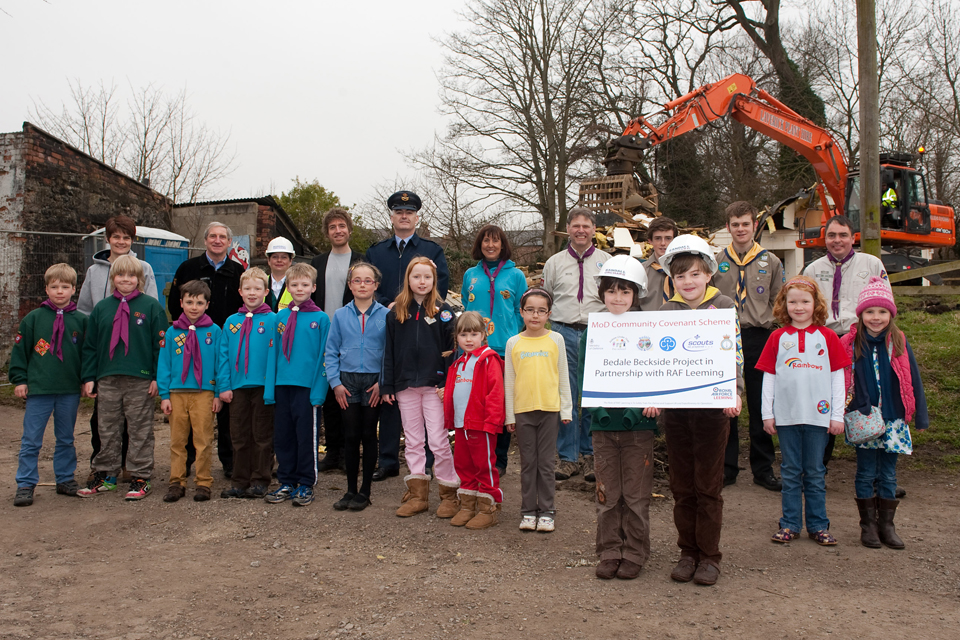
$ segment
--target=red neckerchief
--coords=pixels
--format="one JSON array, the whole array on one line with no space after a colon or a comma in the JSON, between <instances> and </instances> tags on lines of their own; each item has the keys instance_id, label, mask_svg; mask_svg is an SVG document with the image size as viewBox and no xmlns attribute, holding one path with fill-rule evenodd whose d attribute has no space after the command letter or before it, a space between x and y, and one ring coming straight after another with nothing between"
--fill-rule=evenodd
<instances>
[{"instance_id":1,"label":"red neckerchief","mask_svg":"<svg viewBox=\"0 0 960 640\"><path fill-rule=\"evenodd\" d=\"M54 352L56 356L61 362L63 361L62 344L63 337L65 330L64 314L77 310L76 304L71 300L65 307L61 308L57 307L49 298L40 305L55 312L56 316L54 321L51 339L51 344L54 348Z\"/></svg>"},{"instance_id":2,"label":"red neckerchief","mask_svg":"<svg viewBox=\"0 0 960 640\"><path fill-rule=\"evenodd\" d=\"M245 313L245 317L240 330L240 344L235 365L235 370L239 371L240 352L244 352L244 365L245 363L244 375L248 373L249 357L249 338L252 331L252 315L272 312L272 308L267 303L263 303L253 311L248 310L245 305L240 307L238 313Z\"/></svg>"},{"instance_id":3,"label":"red neckerchief","mask_svg":"<svg viewBox=\"0 0 960 640\"><path fill-rule=\"evenodd\" d=\"M205 313L192 324L185 313L172 323L174 328L187 332L184 348L181 382L185 383L191 368L191 360L194 377L198 385L202 387L202 356L196 332L197 327L207 327L213 324L212 319Z\"/></svg>"},{"instance_id":4,"label":"red neckerchief","mask_svg":"<svg viewBox=\"0 0 960 640\"><path fill-rule=\"evenodd\" d=\"M128 301L136 298L142 293L137 289L124 297L119 291L113 290L113 296L121 301L120 302L114 317L109 348L109 357L112 360L116 346L123 340L124 346L124 355L128 354L129 344L129 319L130 313Z\"/></svg>"}]
</instances>

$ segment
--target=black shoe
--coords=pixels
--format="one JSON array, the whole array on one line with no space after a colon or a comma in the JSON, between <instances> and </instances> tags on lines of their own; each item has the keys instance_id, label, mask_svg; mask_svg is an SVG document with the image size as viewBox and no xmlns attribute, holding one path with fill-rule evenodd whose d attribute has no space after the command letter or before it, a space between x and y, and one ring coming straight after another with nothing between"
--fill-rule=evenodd
<instances>
[{"instance_id":1,"label":"black shoe","mask_svg":"<svg viewBox=\"0 0 960 640\"><path fill-rule=\"evenodd\" d=\"M906 495L906 490L899 486L897 486L895 492L895 498L897 499L901 499L905 497Z\"/></svg>"},{"instance_id":2,"label":"black shoe","mask_svg":"<svg viewBox=\"0 0 960 640\"><path fill-rule=\"evenodd\" d=\"M224 499L235 498L244 498L245 490L235 487L231 487L221 491L220 497Z\"/></svg>"},{"instance_id":3,"label":"black shoe","mask_svg":"<svg viewBox=\"0 0 960 640\"><path fill-rule=\"evenodd\" d=\"M723 479L723 487L730 486L736 483L737 479L737 474L725 472Z\"/></svg>"},{"instance_id":4,"label":"black shoe","mask_svg":"<svg viewBox=\"0 0 960 640\"><path fill-rule=\"evenodd\" d=\"M371 502L368 496L358 493L354 497L347 507L352 511L361 511L371 504Z\"/></svg>"},{"instance_id":5,"label":"black shoe","mask_svg":"<svg viewBox=\"0 0 960 640\"><path fill-rule=\"evenodd\" d=\"M14 505L18 507L27 506L32 506L34 499L34 486L27 486L25 487L18 487L15 496Z\"/></svg>"},{"instance_id":6,"label":"black shoe","mask_svg":"<svg viewBox=\"0 0 960 640\"><path fill-rule=\"evenodd\" d=\"M506 467L497 466L496 468L499 476L500 477L502 478L506 473Z\"/></svg>"},{"instance_id":7,"label":"black shoe","mask_svg":"<svg viewBox=\"0 0 960 640\"><path fill-rule=\"evenodd\" d=\"M334 503L333 507L335 510L342 511L347 510L358 495L347 491L341 499Z\"/></svg>"},{"instance_id":8,"label":"black shoe","mask_svg":"<svg viewBox=\"0 0 960 640\"><path fill-rule=\"evenodd\" d=\"M390 477L394 477L399 476L399 468L394 467L389 468L378 467L374 472L372 476L372 481L382 481Z\"/></svg>"},{"instance_id":9,"label":"black shoe","mask_svg":"<svg viewBox=\"0 0 960 640\"><path fill-rule=\"evenodd\" d=\"M257 484L253 484L244 491L242 497L246 499L263 499L266 495L268 491L266 486Z\"/></svg>"},{"instance_id":10,"label":"black shoe","mask_svg":"<svg viewBox=\"0 0 960 640\"><path fill-rule=\"evenodd\" d=\"M319 461L317 468L319 473L333 470L340 468L341 461L340 457L329 454L327 454L323 459Z\"/></svg>"},{"instance_id":11,"label":"black shoe","mask_svg":"<svg viewBox=\"0 0 960 640\"><path fill-rule=\"evenodd\" d=\"M782 491L782 484L780 480L776 478L772 472L761 476L754 476L754 484L762 487L768 490L778 492Z\"/></svg>"},{"instance_id":12,"label":"black shoe","mask_svg":"<svg viewBox=\"0 0 960 640\"><path fill-rule=\"evenodd\" d=\"M232 477L233 470L232 466L229 467L225 466L223 468L224 477L227 479L231 479Z\"/></svg>"},{"instance_id":13,"label":"black shoe","mask_svg":"<svg viewBox=\"0 0 960 640\"><path fill-rule=\"evenodd\" d=\"M79 486L75 480L72 479L64 483L58 483L56 486L56 494L76 497L78 496Z\"/></svg>"}]
</instances>

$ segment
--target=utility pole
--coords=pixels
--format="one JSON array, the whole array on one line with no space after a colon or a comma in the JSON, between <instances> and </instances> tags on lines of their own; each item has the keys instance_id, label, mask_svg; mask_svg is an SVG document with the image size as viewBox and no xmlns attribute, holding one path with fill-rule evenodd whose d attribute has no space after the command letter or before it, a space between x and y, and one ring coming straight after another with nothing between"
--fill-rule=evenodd
<instances>
[{"instance_id":1,"label":"utility pole","mask_svg":"<svg viewBox=\"0 0 960 640\"><path fill-rule=\"evenodd\" d=\"M881 198L879 148L879 84L877 60L875 0L857 0L858 58L860 94L859 99L860 121L860 215L861 251L879 257L881 245L880 230L880 210Z\"/></svg>"}]
</instances>

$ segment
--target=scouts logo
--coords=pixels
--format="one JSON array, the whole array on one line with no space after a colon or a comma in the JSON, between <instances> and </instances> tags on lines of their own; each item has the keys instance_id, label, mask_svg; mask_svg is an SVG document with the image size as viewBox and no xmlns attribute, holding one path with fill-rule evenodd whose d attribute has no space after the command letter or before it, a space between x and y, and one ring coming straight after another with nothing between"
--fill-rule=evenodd
<instances>
[{"instance_id":1,"label":"scouts logo","mask_svg":"<svg viewBox=\"0 0 960 640\"><path fill-rule=\"evenodd\" d=\"M734 344L732 340L729 335L725 334L720 344L720 348L725 351L727 350L731 350L734 348Z\"/></svg>"},{"instance_id":2,"label":"scouts logo","mask_svg":"<svg viewBox=\"0 0 960 640\"><path fill-rule=\"evenodd\" d=\"M314 321L310 323L310 328L313 329L317 329L319 325L318 326L318 322Z\"/></svg>"},{"instance_id":3,"label":"scouts logo","mask_svg":"<svg viewBox=\"0 0 960 640\"><path fill-rule=\"evenodd\" d=\"M448 310L445 310L441 311L440 316L441 321L445 322L449 322L452 318L453 317L452 313Z\"/></svg>"},{"instance_id":4,"label":"scouts logo","mask_svg":"<svg viewBox=\"0 0 960 640\"><path fill-rule=\"evenodd\" d=\"M259 326L261 327L258 327L257 331L259 334L263 334L265 333L265 329L263 326Z\"/></svg>"},{"instance_id":5,"label":"scouts logo","mask_svg":"<svg viewBox=\"0 0 960 640\"><path fill-rule=\"evenodd\" d=\"M213 341L209 334L207 334L207 336L205 339L205 344L210 345L211 345Z\"/></svg>"},{"instance_id":6,"label":"scouts logo","mask_svg":"<svg viewBox=\"0 0 960 640\"><path fill-rule=\"evenodd\" d=\"M650 337L647 336L643 336L639 338L637 346L640 351L648 351L652 349L652 341Z\"/></svg>"},{"instance_id":7,"label":"scouts logo","mask_svg":"<svg viewBox=\"0 0 960 640\"><path fill-rule=\"evenodd\" d=\"M45 355L48 351L50 349L50 345L45 340L41 338L35 345L34 349L41 357Z\"/></svg>"},{"instance_id":8,"label":"scouts logo","mask_svg":"<svg viewBox=\"0 0 960 640\"><path fill-rule=\"evenodd\" d=\"M756 290L758 294L762 294L765 292L765 288L762 286L758 286Z\"/></svg>"},{"instance_id":9,"label":"scouts logo","mask_svg":"<svg viewBox=\"0 0 960 640\"><path fill-rule=\"evenodd\" d=\"M817 406L817 410L822 414L827 414L830 410L830 403L825 400L821 400Z\"/></svg>"},{"instance_id":10,"label":"scouts logo","mask_svg":"<svg viewBox=\"0 0 960 640\"><path fill-rule=\"evenodd\" d=\"M501 290L500 293L503 299L508 301L511 297L511 292L508 290Z\"/></svg>"},{"instance_id":11,"label":"scouts logo","mask_svg":"<svg viewBox=\"0 0 960 640\"><path fill-rule=\"evenodd\" d=\"M728 262L724 261L725 262L721 262L718 268L721 273L725 273L729 271L730 267L730 265Z\"/></svg>"}]
</instances>

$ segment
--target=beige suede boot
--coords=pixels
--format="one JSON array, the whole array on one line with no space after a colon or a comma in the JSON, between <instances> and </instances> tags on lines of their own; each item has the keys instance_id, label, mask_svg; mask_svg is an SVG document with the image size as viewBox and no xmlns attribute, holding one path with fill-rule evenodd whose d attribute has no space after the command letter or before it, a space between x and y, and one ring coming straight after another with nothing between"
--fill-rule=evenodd
<instances>
[{"instance_id":1,"label":"beige suede boot","mask_svg":"<svg viewBox=\"0 0 960 640\"><path fill-rule=\"evenodd\" d=\"M478 494L477 499L477 515L466 524L465 528L471 530L479 530L488 528L498 524L498 519L499 505L495 503L492 496L488 494Z\"/></svg>"},{"instance_id":2,"label":"beige suede boot","mask_svg":"<svg viewBox=\"0 0 960 640\"><path fill-rule=\"evenodd\" d=\"M460 502L457 493L459 486L459 480L455 483L446 482L438 480L441 502L436 513L436 517L445 519L454 517L460 510Z\"/></svg>"},{"instance_id":3,"label":"beige suede boot","mask_svg":"<svg viewBox=\"0 0 960 640\"><path fill-rule=\"evenodd\" d=\"M460 501L460 510L453 518L450 523L453 526L464 526L476 515L477 501L477 491L459 489L458 493Z\"/></svg>"},{"instance_id":4,"label":"beige suede boot","mask_svg":"<svg viewBox=\"0 0 960 640\"><path fill-rule=\"evenodd\" d=\"M430 476L413 474L405 477L404 480L408 489L402 497L402 503L396 512L397 517L408 517L426 511L429 507L429 490Z\"/></svg>"}]
</instances>

